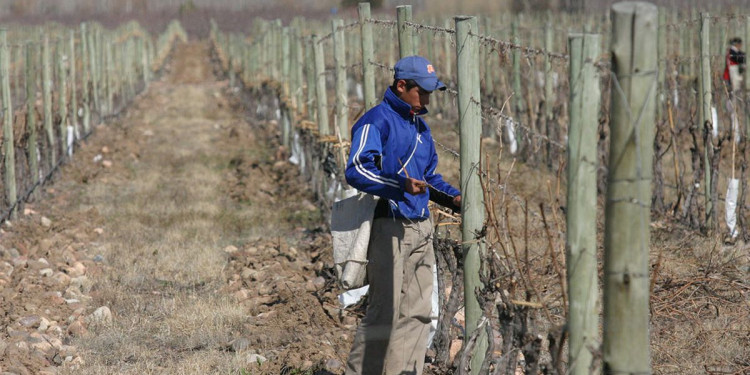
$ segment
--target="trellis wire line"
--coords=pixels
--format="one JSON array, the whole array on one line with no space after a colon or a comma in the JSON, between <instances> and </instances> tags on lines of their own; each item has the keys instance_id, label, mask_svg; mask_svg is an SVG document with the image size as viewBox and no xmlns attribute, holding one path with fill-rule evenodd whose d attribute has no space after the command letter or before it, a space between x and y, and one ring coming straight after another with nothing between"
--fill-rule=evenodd
<instances>
[{"instance_id":1,"label":"trellis wire line","mask_svg":"<svg viewBox=\"0 0 750 375\"><path fill-rule=\"evenodd\" d=\"M469 31L469 35L477 37L480 41L486 45L491 44L497 46L499 50L503 51L510 49L522 50L528 55L542 55L550 58L568 62L569 56L565 54L550 52L545 50L528 47L509 42L503 41L486 36L477 34Z\"/></svg>"},{"instance_id":2,"label":"trellis wire line","mask_svg":"<svg viewBox=\"0 0 750 375\"><path fill-rule=\"evenodd\" d=\"M344 31L359 25L359 21L355 21L355 22L342 26L337 27L336 30L329 33L319 39L318 44L321 44L327 40L333 37L334 33L340 31Z\"/></svg>"},{"instance_id":3,"label":"trellis wire line","mask_svg":"<svg viewBox=\"0 0 750 375\"><path fill-rule=\"evenodd\" d=\"M372 61L369 61L370 64L374 66L383 70L387 70L388 71L393 72L395 71L394 67L389 66L387 65Z\"/></svg>"},{"instance_id":4,"label":"trellis wire line","mask_svg":"<svg viewBox=\"0 0 750 375\"><path fill-rule=\"evenodd\" d=\"M429 30L435 32L440 32L450 34L454 34L457 32L453 29L426 25L406 21L403 25L409 26L420 32L423 30Z\"/></svg>"},{"instance_id":5,"label":"trellis wire line","mask_svg":"<svg viewBox=\"0 0 750 375\"><path fill-rule=\"evenodd\" d=\"M537 132L510 116L503 114L501 110L491 106L482 105L477 99L472 97L470 101L476 105L479 105L483 115L483 120L489 120L490 117L497 117L510 122L515 126L526 131L530 137L543 140L563 151L566 151L566 146L559 142L551 139L548 137ZM455 97L458 95L457 91L448 87L445 92Z\"/></svg>"},{"instance_id":6,"label":"trellis wire line","mask_svg":"<svg viewBox=\"0 0 750 375\"><path fill-rule=\"evenodd\" d=\"M527 210L523 199L517 195L508 191L506 184L502 184L498 181L493 178L488 176L486 172L480 170L479 174L483 177L487 178L488 182L490 182L489 188L495 188L503 193L508 195L522 207ZM450 154L455 158L459 158L460 156L459 152L454 150L440 142L437 139L433 138L434 143L436 144L446 152ZM541 216L535 212L531 212L532 216L539 218L541 218Z\"/></svg>"},{"instance_id":7,"label":"trellis wire line","mask_svg":"<svg viewBox=\"0 0 750 375\"><path fill-rule=\"evenodd\" d=\"M397 22L392 20L383 20L375 19L369 18L371 19L366 19L366 21L375 25L381 25L389 28L393 28L397 26Z\"/></svg>"}]
</instances>

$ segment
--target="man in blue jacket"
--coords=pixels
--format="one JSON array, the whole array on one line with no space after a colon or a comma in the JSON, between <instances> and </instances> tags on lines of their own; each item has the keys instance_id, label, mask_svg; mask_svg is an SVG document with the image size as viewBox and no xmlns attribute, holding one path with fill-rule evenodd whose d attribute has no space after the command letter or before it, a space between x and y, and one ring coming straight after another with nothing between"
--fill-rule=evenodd
<instances>
[{"instance_id":1,"label":"man in blue jacket","mask_svg":"<svg viewBox=\"0 0 750 375\"><path fill-rule=\"evenodd\" d=\"M444 180L436 171L438 160L430 129L420 116L426 114L430 95L434 90L445 90L445 86L437 77L434 67L424 57L410 56L397 61L393 84L386 90L383 101L363 115L352 128L352 145L346 171L346 180L353 188L380 197L375 210L368 253L367 275L370 287L367 312L357 330L347 364L346 374L422 374L431 317L431 296L433 288L432 268L435 262L432 240L433 231L428 206L429 199L455 210L460 208L460 192Z\"/></svg>"}]
</instances>

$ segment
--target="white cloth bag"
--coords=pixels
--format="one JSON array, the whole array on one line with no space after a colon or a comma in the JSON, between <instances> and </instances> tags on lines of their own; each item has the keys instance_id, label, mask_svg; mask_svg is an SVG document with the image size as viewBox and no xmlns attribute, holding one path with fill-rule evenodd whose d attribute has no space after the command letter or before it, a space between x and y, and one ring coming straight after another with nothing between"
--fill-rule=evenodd
<instances>
[{"instance_id":1,"label":"white cloth bag","mask_svg":"<svg viewBox=\"0 0 750 375\"><path fill-rule=\"evenodd\" d=\"M367 254L374 212L378 197L360 192L352 196L337 201L333 204L331 216L331 230L333 245L334 268L342 288L348 290L363 287L366 283L366 274Z\"/></svg>"}]
</instances>

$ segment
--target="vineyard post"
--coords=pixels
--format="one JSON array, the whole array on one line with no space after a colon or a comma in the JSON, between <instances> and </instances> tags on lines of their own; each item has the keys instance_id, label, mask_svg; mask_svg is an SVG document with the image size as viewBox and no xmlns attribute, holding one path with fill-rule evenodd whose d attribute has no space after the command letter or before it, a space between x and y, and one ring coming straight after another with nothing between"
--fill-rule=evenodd
<instances>
[{"instance_id":1,"label":"vineyard post","mask_svg":"<svg viewBox=\"0 0 750 375\"><path fill-rule=\"evenodd\" d=\"M307 80L307 116L309 121L315 121L317 112L315 104L315 100L317 92L317 79L315 73L315 59L314 46L318 40L314 36L308 38L306 42L305 55L305 72Z\"/></svg>"},{"instance_id":2,"label":"vineyard post","mask_svg":"<svg viewBox=\"0 0 750 375\"><path fill-rule=\"evenodd\" d=\"M290 26L288 35L289 41L289 67L288 88L288 94L289 98L291 119L296 118L296 114L295 112L299 107L297 96L298 89L300 85L298 81L297 72L297 67L300 66L300 61L297 50L297 34L296 27Z\"/></svg>"},{"instance_id":3,"label":"vineyard post","mask_svg":"<svg viewBox=\"0 0 750 375\"><path fill-rule=\"evenodd\" d=\"M746 102L745 111L746 121L745 125L746 141L750 141L750 108L747 107L747 103L750 103L750 100L748 100L750 97L750 75L746 69L744 80L745 96L745 104ZM750 45L750 16L745 16L745 37L744 39L746 44Z\"/></svg>"},{"instance_id":4,"label":"vineyard post","mask_svg":"<svg viewBox=\"0 0 750 375\"><path fill-rule=\"evenodd\" d=\"M712 115L712 90L710 56L710 18L708 13L701 13L700 46L700 74L699 85L700 123L704 131L704 171L705 213L705 221L706 227L709 232L713 230L715 223L715 217L712 198L711 171L711 161L713 153L712 130L718 124L713 124Z\"/></svg>"},{"instance_id":5,"label":"vineyard post","mask_svg":"<svg viewBox=\"0 0 750 375\"><path fill-rule=\"evenodd\" d=\"M349 140L348 111L346 65L346 50L344 30L342 29L344 24L342 19L332 19L333 46L335 79L335 111L336 115L335 122L340 138L345 140Z\"/></svg>"},{"instance_id":6,"label":"vineyard post","mask_svg":"<svg viewBox=\"0 0 750 375\"><path fill-rule=\"evenodd\" d=\"M658 10L653 4L642 2L620 2L611 6L612 36L610 43L611 63L614 75L611 93L609 174L605 208L604 271L603 374L623 373L651 374L649 340L649 275L650 211L656 93L657 49L656 34Z\"/></svg>"},{"instance_id":7,"label":"vineyard post","mask_svg":"<svg viewBox=\"0 0 750 375\"><path fill-rule=\"evenodd\" d=\"M411 5L402 5L396 7L397 11L397 25L399 48L399 58L403 58L414 54L413 41L414 43L413 33L411 27L407 26L405 22L412 22L412 9Z\"/></svg>"},{"instance_id":8,"label":"vineyard post","mask_svg":"<svg viewBox=\"0 0 750 375\"><path fill-rule=\"evenodd\" d=\"M236 34L228 34L229 42L226 49L227 55L228 67L227 72L228 70L229 88L234 87L236 83L236 75L235 70L236 72L234 53L234 44L233 42L236 37Z\"/></svg>"},{"instance_id":9,"label":"vineyard post","mask_svg":"<svg viewBox=\"0 0 750 375\"><path fill-rule=\"evenodd\" d=\"M144 84L144 90L148 88L151 80L149 68L150 65L149 60L149 55L147 51L147 47L146 38L148 38L148 35L143 35L139 40L139 44L141 53L142 77Z\"/></svg>"},{"instance_id":10,"label":"vineyard post","mask_svg":"<svg viewBox=\"0 0 750 375\"><path fill-rule=\"evenodd\" d=\"M660 8L659 11L657 35L658 45L657 49L658 59L658 74L657 94L656 118L657 124L661 123L663 119L664 106L666 94L665 76L667 69L666 59L667 53L666 35L667 31L665 27L666 23L666 8Z\"/></svg>"},{"instance_id":11,"label":"vineyard post","mask_svg":"<svg viewBox=\"0 0 750 375\"><path fill-rule=\"evenodd\" d=\"M90 112L89 103L90 99L89 94L89 79L88 50L86 32L87 27L86 23L81 23L80 27L81 39L81 82L82 104L83 116L82 118L84 134L88 134L90 129Z\"/></svg>"},{"instance_id":12,"label":"vineyard post","mask_svg":"<svg viewBox=\"0 0 750 375\"><path fill-rule=\"evenodd\" d=\"M688 56L692 57L696 55L695 52L695 32L688 32L687 36L688 48ZM693 78L696 76L695 59L689 58L688 73L689 77ZM691 6L691 20L695 21L699 16L697 8ZM692 29L694 23L691 23L687 28ZM698 111L702 110L700 107Z\"/></svg>"},{"instance_id":13,"label":"vineyard post","mask_svg":"<svg viewBox=\"0 0 750 375\"><path fill-rule=\"evenodd\" d=\"M132 37L128 37L125 43L125 49L126 53L125 62L125 69L127 80L128 95L123 103L129 102L131 100L135 97L135 64L136 60L135 47L135 41Z\"/></svg>"},{"instance_id":14,"label":"vineyard post","mask_svg":"<svg viewBox=\"0 0 750 375\"><path fill-rule=\"evenodd\" d=\"M39 182L39 168L38 161L39 155L35 105L36 99L36 61L34 58L34 46L30 43L25 43L26 55L25 71L26 79L26 103L27 115L26 119L28 132L28 146L29 164L32 184L35 185Z\"/></svg>"},{"instance_id":15,"label":"vineyard post","mask_svg":"<svg viewBox=\"0 0 750 375\"><path fill-rule=\"evenodd\" d=\"M58 39L56 46L56 52L55 57L56 61L58 84L57 88L58 94L58 111L60 118L59 129L60 141L64 155L70 153L67 137L67 81L63 56L64 52L63 49L64 45L61 39Z\"/></svg>"},{"instance_id":16,"label":"vineyard post","mask_svg":"<svg viewBox=\"0 0 750 375\"><path fill-rule=\"evenodd\" d=\"M104 91L106 96L105 98L107 103L105 111L103 108L102 112L110 115L114 114L114 105L113 101L115 80L116 78L113 73L113 70L116 62L112 57L116 58L117 51L113 43L106 42L101 45L104 51L104 61L102 65L102 71L101 78L104 84Z\"/></svg>"},{"instance_id":17,"label":"vineyard post","mask_svg":"<svg viewBox=\"0 0 750 375\"><path fill-rule=\"evenodd\" d=\"M77 77L76 68L77 54L75 42L75 30L70 28L69 37L69 62L71 93L71 107L70 114L72 119L71 123L75 131L76 138L80 137L80 132L78 120L78 109L76 83Z\"/></svg>"},{"instance_id":18,"label":"vineyard post","mask_svg":"<svg viewBox=\"0 0 750 375\"><path fill-rule=\"evenodd\" d=\"M521 121L524 108L524 104L521 79L521 59L522 55L521 50L517 48L512 48L512 75L513 77L512 82L514 101L514 114L517 119ZM519 25L518 17L514 17L511 23L511 42L516 45L520 45L519 33L518 29Z\"/></svg>"},{"instance_id":19,"label":"vineyard post","mask_svg":"<svg viewBox=\"0 0 750 375\"><path fill-rule=\"evenodd\" d=\"M544 123L546 127L546 133L550 141L554 140L558 140L559 129L553 126L554 118L553 110L556 95L553 86L552 56L547 55L544 60L544 107L545 111L544 116ZM546 13L546 20L544 30L544 49L549 52L553 51L553 28L551 22L551 13ZM547 152L547 162L548 166L552 166L555 158L553 146L552 142L546 142Z\"/></svg>"},{"instance_id":20,"label":"vineyard post","mask_svg":"<svg viewBox=\"0 0 750 375\"><path fill-rule=\"evenodd\" d=\"M482 124L480 103L479 72L478 68L479 54L478 39L472 35L478 33L478 23L476 17L459 16L455 18L456 30L456 52L458 64L458 100L460 143L460 183L462 194L461 209L463 221L462 226L462 237L464 260L464 289L466 320L466 338L471 337L478 328L482 312L476 294L483 286L479 277L480 264L484 250L484 239L478 236L484 223L484 211L483 194L480 181L480 148ZM488 345L485 331L481 331L471 360L471 374L478 374Z\"/></svg>"},{"instance_id":21,"label":"vineyard post","mask_svg":"<svg viewBox=\"0 0 750 375\"><path fill-rule=\"evenodd\" d=\"M281 61L282 57L281 44L281 19L277 19L272 22L271 27L271 36L270 47L272 63L271 66L271 78L278 81L280 73L279 65Z\"/></svg>"},{"instance_id":22,"label":"vineyard post","mask_svg":"<svg viewBox=\"0 0 750 375\"><path fill-rule=\"evenodd\" d=\"M453 81L453 67L452 58L453 52L451 44L451 37L446 33L443 37L443 50L444 59L443 66L439 67L442 72L443 70L448 82ZM443 100L441 104L441 111L444 116L448 113L448 109L451 108L451 101L452 99L450 95L445 94L441 96ZM451 29L451 21L448 17L444 22L444 29Z\"/></svg>"},{"instance_id":23,"label":"vineyard post","mask_svg":"<svg viewBox=\"0 0 750 375\"><path fill-rule=\"evenodd\" d=\"M44 127L47 135L48 159L50 169L53 169L56 163L56 146L52 115L52 95L51 91L52 82L51 63L49 38L45 31L43 38L42 62L43 66L43 80L42 84L43 88Z\"/></svg>"},{"instance_id":24,"label":"vineyard post","mask_svg":"<svg viewBox=\"0 0 750 375\"><path fill-rule=\"evenodd\" d=\"M305 106L302 88L304 85L303 63L304 55L304 47L302 43L301 33L300 28L302 27L301 22L294 30L293 34L295 63L292 67L294 70L294 84L293 89L295 104L295 108L296 112L295 119L299 117L304 111Z\"/></svg>"},{"instance_id":25,"label":"vineyard post","mask_svg":"<svg viewBox=\"0 0 750 375\"><path fill-rule=\"evenodd\" d=\"M484 55L482 59L484 63L484 78L485 76L484 94L489 97L493 95L494 93L493 75L494 71L492 62L493 52L493 48L489 45L485 45L482 49L484 53L482 54ZM491 29L491 17L484 17L484 35L490 37L492 36ZM493 130L491 134L496 134Z\"/></svg>"},{"instance_id":26,"label":"vineyard post","mask_svg":"<svg viewBox=\"0 0 750 375\"><path fill-rule=\"evenodd\" d=\"M291 129L290 104L291 104L290 90L291 72L291 56L290 33L288 27L283 27L281 35L281 49L282 53L281 68L281 77L280 81L282 86L281 96L283 100L281 107L282 144L287 147L290 145Z\"/></svg>"},{"instance_id":27,"label":"vineyard post","mask_svg":"<svg viewBox=\"0 0 750 375\"><path fill-rule=\"evenodd\" d=\"M315 64L315 69L314 74L316 81L317 118L320 135L326 135L330 134L328 114L328 106L326 90L326 83L323 46L319 41L318 35L313 35L312 40Z\"/></svg>"},{"instance_id":28,"label":"vineyard post","mask_svg":"<svg viewBox=\"0 0 750 375\"><path fill-rule=\"evenodd\" d=\"M10 219L15 219L17 216L17 207L14 206L17 200L17 191L15 169L15 146L13 128L13 109L11 101L10 78L10 60L7 39L6 29L0 29L0 59L2 80L1 78L3 105L3 133L4 173L5 194L6 200L12 207Z\"/></svg>"},{"instance_id":29,"label":"vineyard post","mask_svg":"<svg viewBox=\"0 0 750 375\"><path fill-rule=\"evenodd\" d=\"M97 46L94 42L94 30L92 29L87 32L85 36L87 43L89 59L89 68L90 72L91 88L93 96L93 108L101 114L100 102L98 84L98 75L97 56L99 52ZM91 112L90 108L88 112Z\"/></svg>"},{"instance_id":30,"label":"vineyard post","mask_svg":"<svg viewBox=\"0 0 750 375\"><path fill-rule=\"evenodd\" d=\"M371 62L374 58L373 44L372 27L371 23L368 21L371 17L370 8L370 3L363 2L358 4L358 12L360 27L362 50L363 87L364 101L364 111L368 110L376 105L375 86L375 81L374 70Z\"/></svg>"},{"instance_id":31,"label":"vineyard post","mask_svg":"<svg viewBox=\"0 0 750 375\"><path fill-rule=\"evenodd\" d=\"M569 108L568 169L567 208L566 212L567 232L566 241L567 255L566 259L569 294L568 326L569 338L569 374L574 375L588 375L593 359L593 354L590 348L596 348L598 339L597 282L597 254L596 231L597 197L597 156L598 116L600 105L600 96L599 79L595 63L599 54L600 36L596 34L571 34L568 38L570 59L569 70L570 93Z\"/></svg>"}]
</instances>

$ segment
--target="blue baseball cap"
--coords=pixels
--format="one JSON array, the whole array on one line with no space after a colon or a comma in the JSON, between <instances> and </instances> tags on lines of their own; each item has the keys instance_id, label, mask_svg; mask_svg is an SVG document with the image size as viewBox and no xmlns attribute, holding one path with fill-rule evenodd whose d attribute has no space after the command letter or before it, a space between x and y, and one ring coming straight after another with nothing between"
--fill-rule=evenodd
<instances>
[{"instance_id":1,"label":"blue baseball cap","mask_svg":"<svg viewBox=\"0 0 750 375\"><path fill-rule=\"evenodd\" d=\"M431 92L435 90L445 90L446 88L445 84L438 79L436 72L432 64L426 59L420 56L415 56L402 57L395 65L394 79L398 80L403 79L412 79L424 90Z\"/></svg>"}]
</instances>

